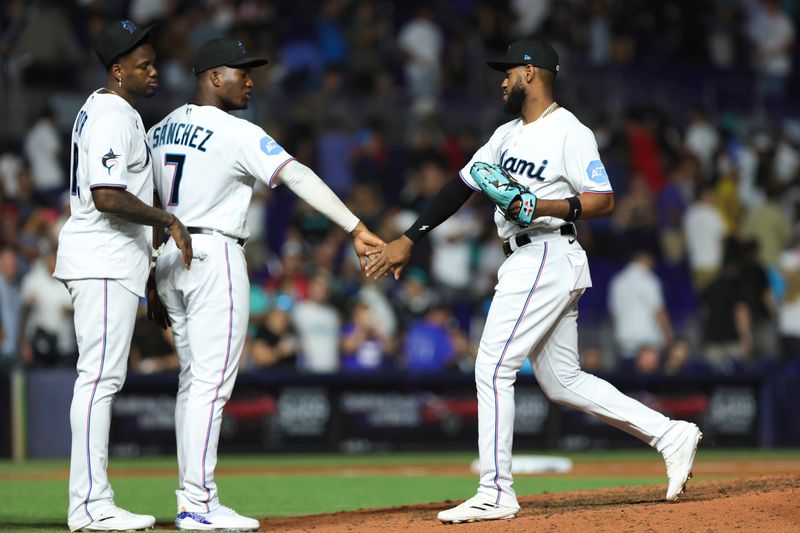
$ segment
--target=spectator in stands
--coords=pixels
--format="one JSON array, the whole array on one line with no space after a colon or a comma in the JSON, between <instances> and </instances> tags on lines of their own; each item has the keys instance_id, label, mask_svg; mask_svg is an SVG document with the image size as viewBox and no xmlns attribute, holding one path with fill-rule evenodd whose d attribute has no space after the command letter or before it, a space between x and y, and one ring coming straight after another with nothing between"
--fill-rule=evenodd
<instances>
[{"instance_id":1,"label":"spectator in stands","mask_svg":"<svg viewBox=\"0 0 800 533\"><path fill-rule=\"evenodd\" d=\"M707 180L713 173L714 158L721 142L718 130L709 120L707 113L704 108L698 106L692 109L690 115L690 122L686 129L684 136L684 143L687 150L699 160L703 174Z\"/></svg>"},{"instance_id":2,"label":"spectator in stands","mask_svg":"<svg viewBox=\"0 0 800 533\"><path fill-rule=\"evenodd\" d=\"M339 368L339 352L340 318L336 308L329 303L330 291L330 280L328 274L317 274L309 281L308 299L301 300L295 303L291 313L292 323L299 336L301 356L299 365L302 370L313 373L329 373L336 372Z\"/></svg>"},{"instance_id":3,"label":"spectator in stands","mask_svg":"<svg viewBox=\"0 0 800 533\"><path fill-rule=\"evenodd\" d=\"M458 211L451 217L437 227L432 233L431 275L436 285L442 288L445 297L451 300L467 292L473 280L472 264L473 246L474 242L485 225L477 218L474 210L466 208Z\"/></svg>"},{"instance_id":4,"label":"spectator in stands","mask_svg":"<svg viewBox=\"0 0 800 533\"><path fill-rule=\"evenodd\" d=\"M683 230L686 243L689 263L692 273L695 289L699 291L706 287L710 281L716 277L721 265L723 254L723 245L726 234L726 228L724 220L714 204L714 190L708 185L702 184L698 186L697 200L688 207L683 217Z\"/></svg>"},{"instance_id":5,"label":"spectator in stands","mask_svg":"<svg viewBox=\"0 0 800 533\"><path fill-rule=\"evenodd\" d=\"M748 6L747 35L754 46L753 63L757 74L756 85L757 103L768 108L776 104L783 104L787 81L792 71L792 55L795 38L794 23L784 11L779 0L762 0L758 2L747 2L743 5Z\"/></svg>"},{"instance_id":6,"label":"spectator in stands","mask_svg":"<svg viewBox=\"0 0 800 533\"><path fill-rule=\"evenodd\" d=\"M441 57L444 46L444 34L434 20L434 10L429 6L423 5L417 9L415 17L400 28L397 39L397 46L403 56L406 81L412 97L416 102L433 100L439 95L441 80Z\"/></svg>"},{"instance_id":7,"label":"spectator in stands","mask_svg":"<svg viewBox=\"0 0 800 533\"><path fill-rule=\"evenodd\" d=\"M752 359L753 341L753 330L750 312L743 294L739 289L741 271L739 263L736 259L735 243L730 238L726 244L725 258L721 271L703 290L700 295L700 313L705 360L716 370L725 373L731 373L740 368L743 362L748 362Z\"/></svg>"},{"instance_id":8,"label":"spectator in stands","mask_svg":"<svg viewBox=\"0 0 800 533\"><path fill-rule=\"evenodd\" d=\"M775 302L766 270L759 262L759 249L758 242L754 240L739 240L736 256L740 268L738 289L742 294L743 299L748 308L752 330L754 356L770 358L778 355L777 340L777 333L774 322L775 314Z\"/></svg>"},{"instance_id":9,"label":"spectator in stands","mask_svg":"<svg viewBox=\"0 0 800 533\"><path fill-rule=\"evenodd\" d=\"M635 253L627 266L609 281L608 306L614 325L614 337L623 359L631 359L645 346L659 351L672 340L673 332L669 316L664 303L662 284L659 278L654 274L655 260L651 254L639 251Z\"/></svg>"},{"instance_id":10,"label":"spectator in stands","mask_svg":"<svg viewBox=\"0 0 800 533\"><path fill-rule=\"evenodd\" d=\"M281 264L265 284L265 289L268 295L274 298L284 294L294 301L307 298L309 282L308 276L304 269L308 264L303 254L303 246L298 237L289 234L282 247Z\"/></svg>"},{"instance_id":11,"label":"spectator in stands","mask_svg":"<svg viewBox=\"0 0 800 533\"><path fill-rule=\"evenodd\" d=\"M694 187L701 175L697 158L687 155L677 161L669 171L667 183L658 196L657 202L659 217L659 231L662 257L671 264L679 264L684 260L686 253L685 240L683 234L682 221L687 206L693 195Z\"/></svg>"},{"instance_id":12,"label":"spectator in stands","mask_svg":"<svg viewBox=\"0 0 800 533\"><path fill-rule=\"evenodd\" d=\"M658 375L661 370L661 351L654 346L644 345L639 348L629 361L624 362L619 370L623 373L629 373L639 377L645 377Z\"/></svg>"},{"instance_id":13,"label":"spectator in stands","mask_svg":"<svg viewBox=\"0 0 800 533\"><path fill-rule=\"evenodd\" d=\"M179 360L174 345L171 329L163 329L147 318L147 311L146 302L143 301L139 306L130 348L129 364L132 372L142 374L151 374L165 372L178 372L180 367Z\"/></svg>"},{"instance_id":14,"label":"spectator in stands","mask_svg":"<svg viewBox=\"0 0 800 533\"><path fill-rule=\"evenodd\" d=\"M800 244L784 251L780 256L778 264L785 287L784 294L779 306L778 317L778 327L780 338L781 355L784 361L793 360L800 360Z\"/></svg>"},{"instance_id":15,"label":"spectator in stands","mask_svg":"<svg viewBox=\"0 0 800 533\"><path fill-rule=\"evenodd\" d=\"M300 347L298 338L292 325L290 315L286 306L279 301L268 310L262 324L258 326L255 334L250 344L250 368L277 368L285 370L293 370L297 369L298 352Z\"/></svg>"},{"instance_id":16,"label":"spectator in stands","mask_svg":"<svg viewBox=\"0 0 800 533\"><path fill-rule=\"evenodd\" d=\"M603 352L599 346L589 346L581 350L580 358L581 360L580 365L582 370L588 373L596 374L603 372L604 362Z\"/></svg>"},{"instance_id":17,"label":"spectator in stands","mask_svg":"<svg viewBox=\"0 0 800 533\"><path fill-rule=\"evenodd\" d=\"M398 331L398 320L394 309L388 296L379 283L373 280L366 280L361 276L361 285L356 295L356 299L364 303L369 308L370 314L374 317L380 317L375 323L384 337L395 339ZM353 256L353 266L357 265L355 256ZM358 267L359 275L361 272L360 267Z\"/></svg>"},{"instance_id":18,"label":"spectator in stands","mask_svg":"<svg viewBox=\"0 0 800 533\"><path fill-rule=\"evenodd\" d=\"M742 207L739 201L738 185L738 175L735 168L720 168L717 179L714 185L714 199L715 205L725 224L725 230L727 234L736 234L740 226L743 213Z\"/></svg>"},{"instance_id":19,"label":"spectator in stands","mask_svg":"<svg viewBox=\"0 0 800 533\"><path fill-rule=\"evenodd\" d=\"M497 282L497 273L500 267L506 258L502 250L501 241L498 236L495 228L488 224L484 224L481 231L477 245L477 263L473 280L470 286L470 291L473 297L479 300L492 296L494 288Z\"/></svg>"},{"instance_id":20,"label":"spectator in stands","mask_svg":"<svg viewBox=\"0 0 800 533\"><path fill-rule=\"evenodd\" d=\"M426 313L430 310L440 297L429 285L429 277L425 271L416 267L412 267L405 271L399 288L394 294L392 302L394 308L397 312L402 329L423 318Z\"/></svg>"},{"instance_id":21,"label":"spectator in stands","mask_svg":"<svg viewBox=\"0 0 800 533\"><path fill-rule=\"evenodd\" d=\"M362 92L368 92L372 85L375 75L381 68L382 58L380 54L380 44L382 35L387 29L377 17L375 4L371 2L358 2L354 7L354 13L347 30L347 35L349 51L348 71L356 89Z\"/></svg>"},{"instance_id":22,"label":"spectator in stands","mask_svg":"<svg viewBox=\"0 0 800 533\"><path fill-rule=\"evenodd\" d=\"M0 249L0 320L2 325L1 329L3 334L0 344L0 366L10 366L18 363L20 343L22 298L17 266L17 257L12 247L5 246Z\"/></svg>"},{"instance_id":23,"label":"spectator in stands","mask_svg":"<svg viewBox=\"0 0 800 533\"><path fill-rule=\"evenodd\" d=\"M642 175L636 174L631 177L629 189L625 195L617 201L611 220L612 226L617 235L617 239L627 243L628 247L638 249L648 249L655 253L658 245L658 213L655 200L656 196L648 186Z\"/></svg>"},{"instance_id":24,"label":"spectator in stands","mask_svg":"<svg viewBox=\"0 0 800 533\"><path fill-rule=\"evenodd\" d=\"M68 9L69 5L53 2L26 2L26 12L21 19L21 25L14 41L10 43L10 57L20 65L27 85L44 88L51 87L56 80L62 89L70 85L75 80L76 66L83 60L83 54L72 29Z\"/></svg>"},{"instance_id":25,"label":"spectator in stands","mask_svg":"<svg viewBox=\"0 0 800 533\"><path fill-rule=\"evenodd\" d=\"M656 125L652 117L646 117L642 111L632 109L627 116L627 136L630 158L630 170L632 174L643 176L648 187L653 193L659 193L666 180L664 173L662 152L657 135Z\"/></svg>"},{"instance_id":26,"label":"spectator in stands","mask_svg":"<svg viewBox=\"0 0 800 533\"><path fill-rule=\"evenodd\" d=\"M37 193L46 199L49 205L57 205L58 200L66 185L63 168L61 139L57 126L55 110L47 108L42 115L27 133L24 143L25 154L30 168L34 186Z\"/></svg>"},{"instance_id":27,"label":"spectator in stands","mask_svg":"<svg viewBox=\"0 0 800 533\"><path fill-rule=\"evenodd\" d=\"M663 374L669 376L695 376L708 373L710 370L708 366L705 362L692 357L691 348L688 342L682 338L675 338L667 347L664 351L662 370Z\"/></svg>"},{"instance_id":28,"label":"spectator in stands","mask_svg":"<svg viewBox=\"0 0 800 533\"><path fill-rule=\"evenodd\" d=\"M70 295L64 284L52 277L55 268L56 254L54 249L46 252L42 256L22 279L21 291L23 302L21 328L23 332L21 351L23 359L27 364L46 366L70 366L74 364L73 356L78 353L72 317L72 307Z\"/></svg>"},{"instance_id":29,"label":"spectator in stands","mask_svg":"<svg viewBox=\"0 0 800 533\"><path fill-rule=\"evenodd\" d=\"M791 240L792 234L791 220L778 204L781 194L777 187L769 187L766 191L766 201L759 206L752 208L746 216L741 228L743 236L754 239L757 243L760 263L767 268L776 266L780 253L784 250Z\"/></svg>"},{"instance_id":30,"label":"spectator in stands","mask_svg":"<svg viewBox=\"0 0 800 533\"><path fill-rule=\"evenodd\" d=\"M342 330L341 349L341 368L345 371L369 371L387 368L391 366L391 357L395 347L395 342L393 337L386 335L380 325L381 315L374 314L366 303L362 301L356 301L351 307L350 318Z\"/></svg>"},{"instance_id":31,"label":"spectator in stands","mask_svg":"<svg viewBox=\"0 0 800 533\"><path fill-rule=\"evenodd\" d=\"M0 140L0 193L0 205L6 201L12 201L16 199L18 195L19 184L19 174L23 171L24 165L23 159L9 147L7 142Z\"/></svg>"},{"instance_id":32,"label":"spectator in stands","mask_svg":"<svg viewBox=\"0 0 800 533\"><path fill-rule=\"evenodd\" d=\"M450 323L452 318L448 307L441 302L437 302L426 313L423 319L412 323L406 330L402 355L402 364L409 373L421 372L437 372L455 364L457 352L451 334Z\"/></svg>"}]
</instances>

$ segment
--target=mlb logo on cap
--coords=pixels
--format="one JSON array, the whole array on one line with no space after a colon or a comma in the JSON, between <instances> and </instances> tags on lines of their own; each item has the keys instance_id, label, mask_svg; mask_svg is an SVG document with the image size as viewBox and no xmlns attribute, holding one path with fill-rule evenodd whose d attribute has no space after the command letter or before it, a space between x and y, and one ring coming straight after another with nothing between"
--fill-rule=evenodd
<instances>
[{"instance_id":1,"label":"mlb logo on cap","mask_svg":"<svg viewBox=\"0 0 800 533\"><path fill-rule=\"evenodd\" d=\"M548 44L543 41L536 39L531 40L522 40L513 42L509 47L504 58L494 61L488 61L487 64L492 68L499 71L504 72L510 68L528 64L537 67L549 70L555 73L559 71L559 60L557 52Z\"/></svg>"}]
</instances>

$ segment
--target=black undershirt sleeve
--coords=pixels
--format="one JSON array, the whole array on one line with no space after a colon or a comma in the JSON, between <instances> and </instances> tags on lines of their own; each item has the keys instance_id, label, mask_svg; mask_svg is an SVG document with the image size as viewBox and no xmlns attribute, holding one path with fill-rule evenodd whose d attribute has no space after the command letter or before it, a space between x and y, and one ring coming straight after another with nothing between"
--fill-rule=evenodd
<instances>
[{"instance_id":1,"label":"black undershirt sleeve","mask_svg":"<svg viewBox=\"0 0 800 533\"><path fill-rule=\"evenodd\" d=\"M415 243L416 242L454 214L471 196L474 191L463 182L458 174L444 186L431 200L428 206L415 222L404 234Z\"/></svg>"}]
</instances>

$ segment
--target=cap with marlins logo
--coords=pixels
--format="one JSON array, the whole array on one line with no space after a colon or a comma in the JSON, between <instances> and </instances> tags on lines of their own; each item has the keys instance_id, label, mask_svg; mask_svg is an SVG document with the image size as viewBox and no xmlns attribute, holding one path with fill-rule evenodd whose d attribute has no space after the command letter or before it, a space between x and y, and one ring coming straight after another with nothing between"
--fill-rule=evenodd
<instances>
[{"instance_id":1,"label":"cap with marlins logo","mask_svg":"<svg viewBox=\"0 0 800 533\"><path fill-rule=\"evenodd\" d=\"M98 36L95 43L95 50L103 65L107 68L114 64L119 57L124 55L134 49L146 39L150 31L153 29L154 25L140 28L130 20L125 19L116 21L108 25Z\"/></svg>"},{"instance_id":2,"label":"cap with marlins logo","mask_svg":"<svg viewBox=\"0 0 800 533\"><path fill-rule=\"evenodd\" d=\"M504 72L510 68L527 64L552 71L556 75L559 70L559 60L557 52L549 45L543 41L536 39L531 40L521 40L513 42L508 48L505 57L499 60L493 61L487 61L488 66L495 70Z\"/></svg>"},{"instance_id":3,"label":"cap with marlins logo","mask_svg":"<svg viewBox=\"0 0 800 533\"><path fill-rule=\"evenodd\" d=\"M201 46L197 52L194 60L193 69L194 74L197 75L212 68L223 66L238 68L248 68L261 66L268 63L268 59L251 57L250 58L244 45L240 40L233 38L221 38L209 41Z\"/></svg>"}]
</instances>

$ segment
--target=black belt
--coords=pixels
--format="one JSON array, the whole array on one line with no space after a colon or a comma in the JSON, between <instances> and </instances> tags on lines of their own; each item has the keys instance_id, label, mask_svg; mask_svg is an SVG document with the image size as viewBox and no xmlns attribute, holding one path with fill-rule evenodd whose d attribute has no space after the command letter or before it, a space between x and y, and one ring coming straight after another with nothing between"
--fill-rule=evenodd
<instances>
[{"instance_id":1,"label":"black belt","mask_svg":"<svg viewBox=\"0 0 800 533\"><path fill-rule=\"evenodd\" d=\"M247 240L243 238L238 238L230 236L218 230L212 228L198 227L187 227L187 231L191 234L219 235L236 241L235 242L240 246L244 246Z\"/></svg>"},{"instance_id":2,"label":"black belt","mask_svg":"<svg viewBox=\"0 0 800 533\"><path fill-rule=\"evenodd\" d=\"M522 233L511 237L511 238L503 242L502 248L507 258L513 253L510 240L515 239L517 249L531 243L531 233ZM569 223L561 226L559 229L561 236L576 236L576 232L574 224Z\"/></svg>"}]
</instances>

